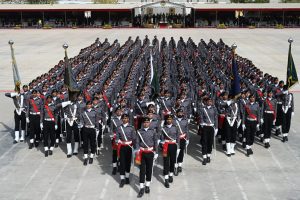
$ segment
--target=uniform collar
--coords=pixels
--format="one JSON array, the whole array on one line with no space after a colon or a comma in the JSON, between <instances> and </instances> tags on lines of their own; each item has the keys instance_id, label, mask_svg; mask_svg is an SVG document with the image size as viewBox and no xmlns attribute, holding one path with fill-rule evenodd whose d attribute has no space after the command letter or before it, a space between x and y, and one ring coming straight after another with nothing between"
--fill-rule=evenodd
<instances>
[{"instance_id":1,"label":"uniform collar","mask_svg":"<svg viewBox=\"0 0 300 200\"><path fill-rule=\"evenodd\" d=\"M125 127L129 126L128 125L128 123L122 125Z\"/></svg>"}]
</instances>

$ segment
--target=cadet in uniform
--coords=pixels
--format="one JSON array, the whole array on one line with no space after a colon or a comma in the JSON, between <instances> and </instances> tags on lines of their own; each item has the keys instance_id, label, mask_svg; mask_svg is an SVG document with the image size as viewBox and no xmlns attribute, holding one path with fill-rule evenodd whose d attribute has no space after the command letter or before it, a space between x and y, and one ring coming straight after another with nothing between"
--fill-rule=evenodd
<instances>
[{"instance_id":1,"label":"cadet in uniform","mask_svg":"<svg viewBox=\"0 0 300 200\"><path fill-rule=\"evenodd\" d=\"M137 153L136 160L140 166L140 175L139 173L140 178L139 183L140 181L140 190L138 194L139 198L143 196L145 192L146 193L150 193L150 184L152 176L153 168L153 163L156 156L157 159L157 133L155 129L150 128L150 118L146 117L143 120L143 128L137 131L137 140L136 145ZM146 185L145 182L145 176L146 178Z\"/></svg>"},{"instance_id":2,"label":"cadet in uniform","mask_svg":"<svg viewBox=\"0 0 300 200\"><path fill-rule=\"evenodd\" d=\"M282 136L283 136L282 142L287 142L288 140L288 134L290 129L291 123L291 118L294 114L294 101L293 94L288 91L288 87L286 84L283 88L283 101L282 105L283 115L282 132Z\"/></svg>"}]
</instances>

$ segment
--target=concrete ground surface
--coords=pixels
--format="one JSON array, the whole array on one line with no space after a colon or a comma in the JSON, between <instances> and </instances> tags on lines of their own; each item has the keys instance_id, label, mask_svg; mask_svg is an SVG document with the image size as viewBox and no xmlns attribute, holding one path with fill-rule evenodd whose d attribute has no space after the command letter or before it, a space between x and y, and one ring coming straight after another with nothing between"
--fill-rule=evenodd
<instances>
[{"instance_id":1,"label":"concrete ground surface","mask_svg":"<svg viewBox=\"0 0 300 200\"><path fill-rule=\"evenodd\" d=\"M171 30L129 29L104 30L100 29L85 29L71 30L64 29L60 30L0 30L0 48L0 91L1 112L0 119L0 199L8 200L13 199L55 199L135 199L138 191L138 168L132 166L131 184L119 189L119 175L111 176L111 147L108 134L105 135L104 147L92 165L82 166L82 153L69 159L66 158L66 146L63 142L55 151L53 155L45 159L42 146L29 150L27 143L12 144L14 123L13 118L13 104L11 99L5 97L3 91L13 89L13 81L9 48L7 41L12 38L15 42L16 57L23 83L27 83L32 79L45 72L63 58L63 50L61 46L65 41L70 45L69 52L70 57L76 55L80 49L92 43L98 36L102 42L106 36L111 42L117 38L122 44L129 35L134 37L138 35L143 38L146 33L151 38L156 34L160 40L162 36L177 38L182 35L186 40L189 36L198 42L202 38L206 40L212 38L216 40L222 37L227 44L231 44L235 42L238 46L238 52L241 56L250 58L259 67L265 71L285 80L288 45L287 40L290 36L294 38L293 49L294 60L296 65L300 63L299 53L300 49L300 31L296 29L286 29L282 30L262 29L253 30L241 29L218 30L214 29L175 29ZM146 193L143 199L166 199L241 200L273 200L278 199L295 200L300 199L300 141L299 128L300 122L299 105L297 101L300 97L299 93L295 91L295 115L292 120L292 124L288 143L282 143L279 137L271 138L271 147L267 151L257 139L253 148L254 156L245 157L245 150L238 144L235 156L228 158L218 146L210 164L202 166L201 148L199 144L199 138L193 128L191 131L191 138L187 154L184 160L183 173L174 178L174 182L168 190L163 186L162 163L161 153L155 168L150 195ZM293 89L298 90L299 84Z\"/></svg>"}]
</instances>

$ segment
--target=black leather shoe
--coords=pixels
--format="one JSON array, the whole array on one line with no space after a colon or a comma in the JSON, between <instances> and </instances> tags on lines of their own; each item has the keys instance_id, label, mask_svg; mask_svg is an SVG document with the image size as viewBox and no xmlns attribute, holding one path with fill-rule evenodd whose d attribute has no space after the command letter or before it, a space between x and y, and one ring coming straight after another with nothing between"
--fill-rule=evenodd
<instances>
[{"instance_id":1,"label":"black leather shoe","mask_svg":"<svg viewBox=\"0 0 300 200\"><path fill-rule=\"evenodd\" d=\"M286 142L286 136L283 136L282 142Z\"/></svg>"},{"instance_id":2,"label":"black leather shoe","mask_svg":"<svg viewBox=\"0 0 300 200\"><path fill-rule=\"evenodd\" d=\"M178 176L178 168L175 168L174 171L174 175L177 176Z\"/></svg>"},{"instance_id":3,"label":"black leather shoe","mask_svg":"<svg viewBox=\"0 0 300 200\"><path fill-rule=\"evenodd\" d=\"M244 141L242 144L243 149L244 148L246 148L246 143Z\"/></svg>"},{"instance_id":4,"label":"black leather shoe","mask_svg":"<svg viewBox=\"0 0 300 200\"><path fill-rule=\"evenodd\" d=\"M274 134L275 136L279 136L280 134L280 129L276 129L276 130Z\"/></svg>"},{"instance_id":5,"label":"black leather shoe","mask_svg":"<svg viewBox=\"0 0 300 200\"><path fill-rule=\"evenodd\" d=\"M151 187L147 186L145 188L145 193L150 193L150 188Z\"/></svg>"},{"instance_id":6,"label":"black leather shoe","mask_svg":"<svg viewBox=\"0 0 300 200\"><path fill-rule=\"evenodd\" d=\"M204 158L202 162L202 165L206 165L207 161L207 158Z\"/></svg>"},{"instance_id":7,"label":"black leather shoe","mask_svg":"<svg viewBox=\"0 0 300 200\"><path fill-rule=\"evenodd\" d=\"M226 145L224 143L222 146L223 151L226 151Z\"/></svg>"},{"instance_id":8,"label":"black leather shoe","mask_svg":"<svg viewBox=\"0 0 300 200\"><path fill-rule=\"evenodd\" d=\"M263 144L264 139L262 136L260 139L261 144L262 142Z\"/></svg>"},{"instance_id":9,"label":"black leather shoe","mask_svg":"<svg viewBox=\"0 0 300 200\"><path fill-rule=\"evenodd\" d=\"M45 157L48 157L48 151L45 151L44 155L45 153Z\"/></svg>"},{"instance_id":10,"label":"black leather shoe","mask_svg":"<svg viewBox=\"0 0 300 200\"><path fill-rule=\"evenodd\" d=\"M58 147L58 143L55 143L54 147L57 148Z\"/></svg>"},{"instance_id":11,"label":"black leather shoe","mask_svg":"<svg viewBox=\"0 0 300 200\"><path fill-rule=\"evenodd\" d=\"M165 179L164 187L165 186L167 188L171 187L169 186L169 182L168 179Z\"/></svg>"},{"instance_id":12,"label":"black leather shoe","mask_svg":"<svg viewBox=\"0 0 300 200\"><path fill-rule=\"evenodd\" d=\"M73 156L71 155L67 155L67 158L71 158Z\"/></svg>"},{"instance_id":13,"label":"black leather shoe","mask_svg":"<svg viewBox=\"0 0 300 200\"><path fill-rule=\"evenodd\" d=\"M286 141L288 141L288 137L286 135Z\"/></svg>"},{"instance_id":14,"label":"black leather shoe","mask_svg":"<svg viewBox=\"0 0 300 200\"><path fill-rule=\"evenodd\" d=\"M145 190L143 187L141 190L140 188L139 194L138 192L137 198L141 198L144 194Z\"/></svg>"},{"instance_id":15,"label":"black leather shoe","mask_svg":"<svg viewBox=\"0 0 300 200\"><path fill-rule=\"evenodd\" d=\"M181 173L182 171L182 167L179 166L178 169L178 173Z\"/></svg>"},{"instance_id":16,"label":"black leather shoe","mask_svg":"<svg viewBox=\"0 0 300 200\"><path fill-rule=\"evenodd\" d=\"M13 142L13 144L17 144L18 143L15 139Z\"/></svg>"},{"instance_id":17,"label":"black leather shoe","mask_svg":"<svg viewBox=\"0 0 300 200\"><path fill-rule=\"evenodd\" d=\"M210 161L210 157L207 157L207 163L210 163L211 159Z\"/></svg>"},{"instance_id":18,"label":"black leather shoe","mask_svg":"<svg viewBox=\"0 0 300 200\"><path fill-rule=\"evenodd\" d=\"M122 178L119 186L121 188L123 188L125 184L125 180L123 179Z\"/></svg>"},{"instance_id":19,"label":"black leather shoe","mask_svg":"<svg viewBox=\"0 0 300 200\"><path fill-rule=\"evenodd\" d=\"M32 149L33 147L33 143L30 143L29 145L29 149Z\"/></svg>"},{"instance_id":20,"label":"black leather shoe","mask_svg":"<svg viewBox=\"0 0 300 200\"><path fill-rule=\"evenodd\" d=\"M248 149L250 150L250 154L253 154L253 150L252 149Z\"/></svg>"},{"instance_id":21,"label":"black leather shoe","mask_svg":"<svg viewBox=\"0 0 300 200\"><path fill-rule=\"evenodd\" d=\"M79 154L76 152L73 153L74 157L75 156Z\"/></svg>"},{"instance_id":22,"label":"black leather shoe","mask_svg":"<svg viewBox=\"0 0 300 200\"><path fill-rule=\"evenodd\" d=\"M24 140L20 139L20 142L24 142Z\"/></svg>"},{"instance_id":23,"label":"black leather shoe","mask_svg":"<svg viewBox=\"0 0 300 200\"><path fill-rule=\"evenodd\" d=\"M247 149L247 154L246 154L248 158L251 154L250 149Z\"/></svg>"},{"instance_id":24,"label":"black leather shoe","mask_svg":"<svg viewBox=\"0 0 300 200\"><path fill-rule=\"evenodd\" d=\"M169 176L169 183L173 183L173 176Z\"/></svg>"},{"instance_id":25,"label":"black leather shoe","mask_svg":"<svg viewBox=\"0 0 300 200\"><path fill-rule=\"evenodd\" d=\"M35 143L35 147L38 147L39 145L39 141L36 141Z\"/></svg>"},{"instance_id":26,"label":"black leather shoe","mask_svg":"<svg viewBox=\"0 0 300 200\"><path fill-rule=\"evenodd\" d=\"M86 159L85 157L83 164L85 167L87 165L88 161L87 157Z\"/></svg>"},{"instance_id":27,"label":"black leather shoe","mask_svg":"<svg viewBox=\"0 0 300 200\"><path fill-rule=\"evenodd\" d=\"M229 157L231 157L231 154L225 154Z\"/></svg>"},{"instance_id":28,"label":"black leather shoe","mask_svg":"<svg viewBox=\"0 0 300 200\"><path fill-rule=\"evenodd\" d=\"M89 164L92 164L93 162L93 158L89 158Z\"/></svg>"},{"instance_id":29,"label":"black leather shoe","mask_svg":"<svg viewBox=\"0 0 300 200\"><path fill-rule=\"evenodd\" d=\"M130 184L130 182L129 178L125 178L125 182L126 184Z\"/></svg>"},{"instance_id":30,"label":"black leather shoe","mask_svg":"<svg viewBox=\"0 0 300 200\"><path fill-rule=\"evenodd\" d=\"M49 155L53 155L53 151L51 150L49 150Z\"/></svg>"},{"instance_id":31,"label":"black leather shoe","mask_svg":"<svg viewBox=\"0 0 300 200\"><path fill-rule=\"evenodd\" d=\"M113 167L112 175L116 175L117 171L117 167Z\"/></svg>"}]
</instances>

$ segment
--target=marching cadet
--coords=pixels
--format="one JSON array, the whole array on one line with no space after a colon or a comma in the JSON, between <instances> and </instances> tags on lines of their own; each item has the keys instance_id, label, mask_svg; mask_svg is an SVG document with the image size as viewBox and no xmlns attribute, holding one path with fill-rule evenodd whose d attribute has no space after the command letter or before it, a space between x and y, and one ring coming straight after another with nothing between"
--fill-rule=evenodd
<instances>
[{"instance_id":1,"label":"marching cadet","mask_svg":"<svg viewBox=\"0 0 300 200\"><path fill-rule=\"evenodd\" d=\"M118 163L117 149L118 145L116 143L116 134L118 127L122 125L122 119L121 121L122 112L120 107L117 107L114 114L111 119L111 124L112 128L110 129L112 132L111 138L112 148L112 162L113 168L112 175L115 175L117 172L117 161Z\"/></svg>"},{"instance_id":2,"label":"marching cadet","mask_svg":"<svg viewBox=\"0 0 300 200\"><path fill-rule=\"evenodd\" d=\"M235 148L237 133L237 129L238 127L241 123L240 112L238 104L237 104L233 98L230 94L229 99L227 102L227 105L225 109L225 117L224 124L226 143L226 153L228 157L235 154L234 148Z\"/></svg>"},{"instance_id":3,"label":"marching cadet","mask_svg":"<svg viewBox=\"0 0 300 200\"><path fill-rule=\"evenodd\" d=\"M212 150L213 141L218 131L218 112L216 108L213 104L212 98L208 97L206 100L206 105L201 108L200 111L200 125L202 129L202 151L203 159L202 164L206 166L206 163L210 163L210 159Z\"/></svg>"},{"instance_id":4,"label":"marching cadet","mask_svg":"<svg viewBox=\"0 0 300 200\"><path fill-rule=\"evenodd\" d=\"M121 188L125 185L123 184L128 184L130 183L129 178L131 165L133 148L135 148L136 144L136 135L134 127L129 124L129 118L128 114L122 114L122 125L117 128L116 137L116 142L118 145L118 149L117 151L118 157L120 161L120 173L121 181L119 187Z\"/></svg>"},{"instance_id":5,"label":"marching cadet","mask_svg":"<svg viewBox=\"0 0 300 200\"><path fill-rule=\"evenodd\" d=\"M274 92L277 102L276 123L275 121L275 135L277 136L282 133L281 132L283 119L283 111L282 107L283 99L283 91L284 81L280 81L278 85L274 85Z\"/></svg>"},{"instance_id":6,"label":"marching cadet","mask_svg":"<svg viewBox=\"0 0 300 200\"><path fill-rule=\"evenodd\" d=\"M26 120L26 106L27 102L24 93L19 93L19 92L17 93L5 93L5 96L12 98L15 106L14 114L15 126L15 135L14 139L13 144L20 142L18 141L23 142L25 138ZM21 125L21 138L20 135L20 123Z\"/></svg>"},{"instance_id":7,"label":"marching cadet","mask_svg":"<svg viewBox=\"0 0 300 200\"><path fill-rule=\"evenodd\" d=\"M189 123L187 118L185 117L184 112L182 109L178 109L176 112L176 116L174 120L175 125L178 127L179 131L179 136L180 140L179 141L179 145L180 151L177 159L177 163L175 165L175 170L174 175L177 176L179 172L180 174L182 171L182 166L184 155L184 153L189 143Z\"/></svg>"},{"instance_id":8,"label":"marching cadet","mask_svg":"<svg viewBox=\"0 0 300 200\"><path fill-rule=\"evenodd\" d=\"M137 139L136 146L137 152L136 161L140 166L139 183L140 181L140 190L137 197L139 198L143 196L145 192L146 193L150 193L150 184L152 176L154 160L157 158L158 154L156 153L157 151L157 134L156 130L151 128L150 125L150 118L146 117L143 120L143 128L137 131ZM145 176L146 178L146 185L145 182Z\"/></svg>"},{"instance_id":9,"label":"marching cadet","mask_svg":"<svg viewBox=\"0 0 300 200\"><path fill-rule=\"evenodd\" d=\"M216 106L218 111L218 131L218 139L219 143L222 143L223 150L226 150L226 145L225 128L224 124L227 104L228 100L228 93L226 92L224 92L220 94L220 99L216 102Z\"/></svg>"},{"instance_id":10,"label":"marching cadet","mask_svg":"<svg viewBox=\"0 0 300 200\"><path fill-rule=\"evenodd\" d=\"M60 141L61 141L62 125L62 120L63 116L62 109L58 109L60 110L57 110L58 119L56 120L58 120L57 124L58 128L56 129L55 130L56 133L55 148L57 148ZM59 97L57 89L53 89L51 93L53 100L56 106L57 105L59 104L63 102L62 101Z\"/></svg>"},{"instance_id":11,"label":"marching cadet","mask_svg":"<svg viewBox=\"0 0 300 200\"><path fill-rule=\"evenodd\" d=\"M290 129L291 123L291 118L294 114L294 101L293 94L288 91L288 87L286 84L283 88L283 101L282 105L283 115L282 132L282 136L283 136L282 142L284 142L288 141L288 134Z\"/></svg>"},{"instance_id":12,"label":"marching cadet","mask_svg":"<svg viewBox=\"0 0 300 200\"><path fill-rule=\"evenodd\" d=\"M177 159L177 145L179 141L179 137L180 135L177 127L173 123L173 116L171 115L166 115L165 118L165 123L163 127L161 129L161 134L160 138L163 144L163 172L165 180L164 184L166 188L169 188L169 183L173 183L173 176L175 168L175 164Z\"/></svg>"},{"instance_id":13,"label":"marching cadet","mask_svg":"<svg viewBox=\"0 0 300 200\"><path fill-rule=\"evenodd\" d=\"M89 164L93 164L93 159L96 149L96 136L98 131L99 133L99 118L97 113L92 107L92 103L93 102L89 101L86 104L86 108L84 112L80 114L80 123L82 126L83 143L84 155L84 165L87 165L88 161L88 156L89 149L88 147L90 143L90 149L91 149L90 153Z\"/></svg>"},{"instance_id":14,"label":"marching cadet","mask_svg":"<svg viewBox=\"0 0 300 200\"><path fill-rule=\"evenodd\" d=\"M83 113L80 111L80 107L78 106L78 102L64 101L66 102L62 102L61 104L63 108L64 116L65 116L66 130L67 136L66 134L67 154L67 158L69 158L73 156L71 155L76 155L78 154L79 142L79 125L80 115ZM74 136L74 150L72 147L72 136Z\"/></svg>"},{"instance_id":15,"label":"marching cadet","mask_svg":"<svg viewBox=\"0 0 300 200\"><path fill-rule=\"evenodd\" d=\"M240 111L240 115L241 115L240 117L242 120L244 113L243 113L245 110L244 106L249 102L249 100L246 95L248 91L246 90L245 90L241 92L241 95L239 99L238 98L238 103ZM242 143L242 147L245 148L246 148L246 144L245 131L243 128L243 126L239 126L238 129L239 134L239 138Z\"/></svg>"},{"instance_id":16,"label":"marching cadet","mask_svg":"<svg viewBox=\"0 0 300 200\"><path fill-rule=\"evenodd\" d=\"M99 104L99 99L96 97L94 97L93 100L93 108L97 113L99 117L99 134L97 134L97 153L99 156L100 152L100 148L102 144L103 141L102 128L104 125L104 123L105 115L103 111L103 106L102 108Z\"/></svg>"},{"instance_id":17,"label":"marching cadet","mask_svg":"<svg viewBox=\"0 0 300 200\"><path fill-rule=\"evenodd\" d=\"M134 125L136 129L139 129L141 126L142 117L146 114L147 106L147 99L146 101L144 93L141 93L138 98L138 99L135 104L134 107Z\"/></svg>"},{"instance_id":18,"label":"marching cadet","mask_svg":"<svg viewBox=\"0 0 300 200\"><path fill-rule=\"evenodd\" d=\"M260 125L259 123L261 122L261 112L259 104L255 101L255 95L253 94L252 93L249 97L249 103L247 103L244 107L245 109L243 119L243 124L242 124L244 131L245 129L246 142L246 146L247 156L249 156L252 154L253 154L252 148L253 142L254 144L254 139L256 132ZM269 143L265 143L265 147L267 148L270 147Z\"/></svg>"},{"instance_id":19,"label":"marching cadet","mask_svg":"<svg viewBox=\"0 0 300 200\"><path fill-rule=\"evenodd\" d=\"M45 157L48 157L48 153L50 155L54 154L53 153L55 141L55 131L57 128L57 108L58 108L53 101L52 95L48 95L46 98L46 102L41 110L40 125L41 130L43 130L44 151ZM49 142L49 137L50 139L50 145Z\"/></svg>"},{"instance_id":20,"label":"marching cadet","mask_svg":"<svg viewBox=\"0 0 300 200\"><path fill-rule=\"evenodd\" d=\"M38 147L39 145L41 131L40 126L40 114L43 107L43 100L39 97L37 95L37 90L33 89L35 90L32 90L32 96L29 100L28 105L28 109L26 115L26 122L29 123L30 123L30 132L29 136L30 138L29 149L31 149L33 148L33 144L35 143L35 147Z\"/></svg>"},{"instance_id":21,"label":"marching cadet","mask_svg":"<svg viewBox=\"0 0 300 200\"><path fill-rule=\"evenodd\" d=\"M83 113L85 109L86 105L85 101L84 100L84 95L81 93L80 93L77 98L77 99L76 103L79 114L81 115L81 113ZM82 130L79 125L78 123L79 133L79 146L82 147L83 145Z\"/></svg>"},{"instance_id":22,"label":"marching cadet","mask_svg":"<svg viewBox=\"0 0 300 200\"><path fill-rule=\"evenodd\" d=\"M275 124L276 119L277 101L274 97L273 99L273 92L272 90L268 90L267 93L267 97L263 102L262 108L263 112L263 117L261 121L262 123L263 121L263 134L264 132L263 139L264 137L263 142L265 144L266 148L268 148L270 141L271 132L272 128Z\"/></svg>"}]
</instances>

